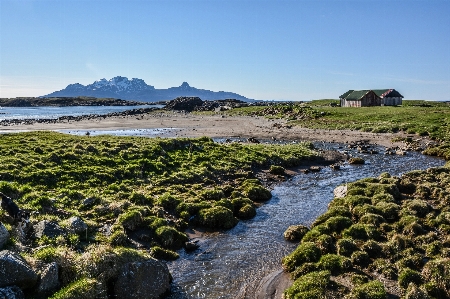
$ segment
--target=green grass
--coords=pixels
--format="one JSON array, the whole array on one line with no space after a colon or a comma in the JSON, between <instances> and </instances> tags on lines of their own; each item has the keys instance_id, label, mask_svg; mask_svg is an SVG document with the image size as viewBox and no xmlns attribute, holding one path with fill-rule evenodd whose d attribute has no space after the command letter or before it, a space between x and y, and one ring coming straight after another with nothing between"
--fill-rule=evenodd
<instances>
[{"instance_id":1,"label":"green grass","mask_svg":"<svg viewBox=\"0 0 450 299\"><path fill-rule=\"evenodd\" d=\"M330 107L326 105L319 105L314 101L309 103L288 105L282 104L266 107L251 107L234 109L236 113L255 115L263 115L270 117L287 118L291 120L293 124L311 128L330 129L347 129L360 130L368 132L397 132L401 131L413 134L424 135L428 135L433 138L446 140L450 134L449 134L448 124L450 124L450 106L443 103L435 102L426 102L431 107L426 107L420 106L419 101L403 101L404 105L397 107L383 106L385 107L363 107L359 108L347 107Z\"/></svg>"},{"instance_id":2,"label":"green grass","mask_svg":"<svg viewBox=\"0 0 450 299\"><path fill-rule=\"evenodd\" d=\"M428 136L437 141L442 142L441 146L435 147L427 150L426 154L442 156L450 160L450 105L442 102L420 101L404 101L402 106L394 107L390 106L370 107L331 107L329 103L336 103L336 101L328 100L318 100L304 103L278 104L267 106L253 106L234 109L226 113L237 115L247 115L264 116L270 118L280 118L289 120L291 125L296 125L309 128L326 129L347 129L378 133L392 133L401 132L418 136Z\"/></svg>"},{"instance_id":3,"label":"green grass","mask_svg":"<svg viewBox=\"0 0 450 299\"><path fill-rule=\"evenodd\" d=\"M30 132L0 135L0 191L12 198L21 208L32 211L31 222L36 223L42 220L51 220L63 227L70 216L78 216L86 222L88 229L80 235L68 234L54 239L47 237L31 241L26 245L32 247L51 245L24 256L33 264L56 261L61 269L61 290L54 294L54 298L74 298L81 292L93 297L95 292L103 292L98 287L107 285L105 281L97 281L84 277L114 276L115 268L127 261L155 257L169 260L177 258L178 254L172 250L180 249L188 239L184 231L188 225L199 225L211 228L226 229L233 227L240 220L255 217L255 202L270 200L271 194L255 177L256 171L269 170L271 166L291 167L317 156L310 144L271 145L251 144L219 144L206 137L193 139L173 139L105 136L75 136L51 132ZM143 242L144 248L151 249L150 254L143 255L129 240L134 237ZM106 234L98 229L106 224L110 225L111 234ZM5 213L0 212L0 222L9 223ZM5 249L13 248L15 241L7 244Z\"/></svg>"},{"instance_id":4,"label":"green grass","mask_svg":"<svg viewBox=\"0 0 450 299\"><path fill-rule=\"evenodd\" d=\"M334 285L322 285L321 298L328 298L338 290L340 298L386 298L387 291L379 279L380 275L396 284L408 298L448 298L450 293L450 231L446 227L450 221L450 169L445 167L407 173L398 178L383 174L378 178L368 178L347 184L348 194L342 198L335 198L329 205L329 210L317 219L309 232L305 234L297 248L291 253L282 259L282 264L296 281L308 280L310 274L318 270L328 270L335 276L343 275L350 276L365 274L363 284L359 283L352 286L338 284ZM290 298L303 298L304 290L300 288L291 288L286 291Z\"/></svg>"}]
</instances>

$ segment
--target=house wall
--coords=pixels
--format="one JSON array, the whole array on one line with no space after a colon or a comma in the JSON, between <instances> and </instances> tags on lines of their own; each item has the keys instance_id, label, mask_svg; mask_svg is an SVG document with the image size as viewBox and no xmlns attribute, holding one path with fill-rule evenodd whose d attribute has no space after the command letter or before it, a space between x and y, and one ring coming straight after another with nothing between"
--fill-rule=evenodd
<instances>
[{"instance_id":1,"label":"house wall","mask_svg":"<svg viewBox=\"0 0 450 299\"><path fill-rule=\"evenodd\" d=\"M400 97L385 97L382 102L383 105L387 106L391 106L402 105L402 98Z\"/></svg>"},{"instance_id":2,"label":"house wall","mask_svg":"<svg viewBox=\"0 0 450 299\"><path fill-rule=\"evenodd\" d=\"M343 99L341 101L341 107L361 107L361 101L351 101Z\"/></svg>"},{"instance_id":3,"label":"house wall","mask_svg":"<svg viewBox=\"0 0 450 299\"><path fill-rule=\"evenodd\" d=\"M371 92L370 92L364 96L361 101L361 106L381 106L381 98L378 97L375 93Z\"/></svg>"}]
</instances>

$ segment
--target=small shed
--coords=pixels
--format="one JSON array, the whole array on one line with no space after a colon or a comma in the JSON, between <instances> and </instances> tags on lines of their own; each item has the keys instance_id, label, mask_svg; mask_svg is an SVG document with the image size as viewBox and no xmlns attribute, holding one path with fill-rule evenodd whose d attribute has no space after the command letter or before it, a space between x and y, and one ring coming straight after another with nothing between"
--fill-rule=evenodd
<instances>
[{"instance_id":1,"label":"small shed","mask_svg":"<svg viewBox=\"0 0 450 299\"><path fill-rule=\"evenodd\" d=\"M340 96L340 101L341 107L354 107L377 106L381 106L382 100L374 91L370 90L361 90L357 91L353 90L349 90L349 91Z\"/></svg>"}]
</instances>

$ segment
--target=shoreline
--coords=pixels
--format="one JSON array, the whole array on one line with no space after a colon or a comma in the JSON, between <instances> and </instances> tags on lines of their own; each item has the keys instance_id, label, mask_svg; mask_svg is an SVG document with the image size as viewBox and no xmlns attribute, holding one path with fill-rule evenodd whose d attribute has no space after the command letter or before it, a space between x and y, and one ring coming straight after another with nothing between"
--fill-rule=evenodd
<instances>
[{"instance_id":1,"label":"shoreline","mask_svg":"<svg viewBox=\"0 0 450 299\"><path fill-rule=\"evenodd\" d=\"M347 130L312 129L296 126L290 126L284 119L268 119L263 117L245 116L228 116L224 114L204 115L188 113L167 111L113 115L93 115L77 118L66 118L57 121L41 120L35 120L35 122L24 121L20 123L11 123L0 126L0 133L11 133L25 131L100 131L129 130L153 130L160 129L161 132L157 132L150 137L200 137L205 136L213 138L250 138L294 141L300 142L309 141L319 141L337 143L354 143L360 141L364 141L371 144L387 147L400 147L406 144L402 142L393 142L393 138L400 139L410 137L425 147L432 142L429 138L403 133L376 133Z\"/></svg>"}]
</instances>

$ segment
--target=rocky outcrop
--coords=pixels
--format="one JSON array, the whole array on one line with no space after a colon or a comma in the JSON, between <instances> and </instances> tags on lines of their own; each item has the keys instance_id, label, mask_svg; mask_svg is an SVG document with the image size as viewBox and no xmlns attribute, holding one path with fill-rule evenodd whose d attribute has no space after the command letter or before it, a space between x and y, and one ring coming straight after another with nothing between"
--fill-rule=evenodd
<instances>
[{"instance_id":1,"label":"rocky outcrop","mask_svg":"<svg viewBox=\"0 0 450 299\"><path fill-rule=\"evenodd\" d=\"M8 240L10 236L10 235L8 231L4 225L0 221L0 249L2 249L4 245L5 245Z\"/></svg>"},{"instance_id":2,"label":"rocky outcrop","mask_svg":"<svg viewBox=\"0 0 450 299\"><path fill-rule=\"evenodd\" d=\"M173 100L169 101L170 102L166 105L166 109L171 110L180 110L187 111L189 112L194 111L195 108L203 105L203 101L198 97L178 97Z\"/></svg>"},{"instance_id":3,"label":"rocky outcrop","mask_svg":"<svg viewBox=\"0 0 450 299\"><path fill-rule=\"evenodd\" d=\"M249 105L249 103L240 100L232 99L227 99L223 100L205 101L204 101L202 105L195 108L196 111L216 111L216 112L229 110L234 108L245 107Z\"/></svg>"},{"instance_id":4,"label":"rocky outcrop","mask_svg":"<svg viewBox=\"0 0 450 299\"><path fill-rule=\"evenodd\" d=\"M37 238L41 238L42 236L46 236L50 238L54 238L58 236L66 234L65 233L65 232L57 223L46 220L44 220L40 222L33 226L34 233L34 237Z\"/></svg>"},{"instance_id":5,"label":"rocky outcrop","mask_svg":"<svg viewBox=\"0 0 450 299\"><path fill-rule=\"evenodd\" d=\"M22 257L18 254L8 250L4 250L0 252L0 287L15 286L22 288L30 288L34 286L37 282L38 276Z\"/></svg>"},{"instance_id":6,"label":"rocky outcrop","mask_svg":"<svg viewBox=\"0 0 450 299\"><path fill-rule=\"evenodd\" d=\"M15 286L11 286L11 287L0 288L0 298L3 299L25 299L24 293L23 292L19 287Z\"/></svg>"},{"instance_id":7,"label":"rocky outcrop","mask_svg":"<svg viewBox=\"0 0 450 299\"><path fill-rule=\"evenodd\" d=\"M88 225L80 218L76 216L69 218L68 223L69 230L77 234L85 233L88 228Z\"/></svg>"},{"instance_id":8,"label":"rocky outcrop","mask_svg":"<svg viewBox=\"0 0 450 299\"><path fill-rule=\"evenodd\" d=\"M116 298L129 299L156 299L160 298L170 290L171 275L166 265L158 260L149 260L144 262L132 262L127 264L121 269L120 274L114 286L114 291Z\"/></svg>"}]
</instances>

